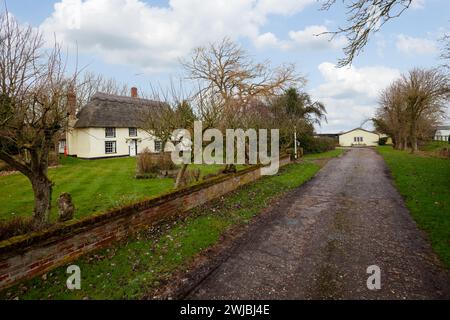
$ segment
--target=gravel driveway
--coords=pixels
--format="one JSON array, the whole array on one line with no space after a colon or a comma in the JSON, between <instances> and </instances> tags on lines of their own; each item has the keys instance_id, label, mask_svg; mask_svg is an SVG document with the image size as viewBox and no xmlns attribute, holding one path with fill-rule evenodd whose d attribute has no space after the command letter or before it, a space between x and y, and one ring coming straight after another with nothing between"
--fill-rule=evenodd
<instances>
[{"instance_id":1,"label":"gravel driveway","mask_svg":"<svg viewBox=\"0 0 450 320\"><path fill-rule=\"evenodd\" d=\"M406 208L400 195L393 186L382 158L372 148L351 149L344 157L331 160L314 179L292 192L271 209L270 218L261 223L250 227L247 233L225 261L202 281L186 298L190 299L421 299L450 298L450 279L448 270L444 269L433 252L423 232L419 230ZM368 276L367 267L375 264L381 268L381 290L369 290L366 284Z\"/></svg>"}]
</instances>

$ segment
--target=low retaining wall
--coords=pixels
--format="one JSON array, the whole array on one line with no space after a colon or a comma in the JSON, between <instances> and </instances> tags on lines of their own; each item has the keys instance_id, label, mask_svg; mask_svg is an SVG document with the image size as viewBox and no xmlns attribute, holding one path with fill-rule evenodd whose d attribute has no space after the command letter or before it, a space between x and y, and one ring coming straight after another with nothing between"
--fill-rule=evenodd
<instances>
[{"instance_id":1,"label":"low retaining wall","mask_svg":"<svg viewBox=\"0 0 450 320\"><path fill-rule=\"evenodd\" d=\"M32 278L74 260L90 251L106 247L113 242L124 238L142 228L159 223L163 220L180 216L188 210L221 196L261 177L260 167L254 166L231 175L224 176L190 187L176 191L115 210L91 216L80 220L63 223L45 231L16 237L0 242L0 289L6 288L22 280ZM282 157L280 161L280 167L290 163L289 157Z\"/></svg>"}]
</instances>

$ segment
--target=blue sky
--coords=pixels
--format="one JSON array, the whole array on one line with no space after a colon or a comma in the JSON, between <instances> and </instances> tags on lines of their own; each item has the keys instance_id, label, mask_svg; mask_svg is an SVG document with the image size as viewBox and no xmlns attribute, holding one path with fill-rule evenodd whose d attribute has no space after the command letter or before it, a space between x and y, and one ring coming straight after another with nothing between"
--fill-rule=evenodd
<instances>
[{"instance_id":1,"label":"blue sky","mask_svg":"<svg viewBox=\"0 0 450 320\"><path fill-rule=\"evenodd\" d=\"M321 31L334 29L345 22L345 10L339 2L329 12L320 11L316 0L178 0L164 1L142 0L6 0L9 11L22 23L27 23L40 28L46 37L50 39L55 35L74 56L76 43L79 53L79 64L90 70L144 90L159 84L163 86L182 73L178 60L185 58L194 47L228 36L240 43L257 61L269 59L274 66L284 63L295 63L299 72L308 78L307 90L316 98L324 102L327 108L329 122L316 129L320 132L338 132L359 126L362 120L372 115L375 109L379 91L386 86L401 73L413 67L430 67L439 65L439 38L450 29L450 4L448 0L413 0L413 6L399 18L384 26L382 30L373 36L362 54L356 58L351 68L339 69L334 66L342 54L344 39L338 38L331 42L324 37L313 36Z\"/></svg>"}]
</instances>

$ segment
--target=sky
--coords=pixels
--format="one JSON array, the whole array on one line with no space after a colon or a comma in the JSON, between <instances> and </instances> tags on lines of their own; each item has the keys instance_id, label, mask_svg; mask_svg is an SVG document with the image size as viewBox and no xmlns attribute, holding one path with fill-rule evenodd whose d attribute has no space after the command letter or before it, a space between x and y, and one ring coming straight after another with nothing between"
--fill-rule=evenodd
<instances>
[{"instance_id":1,"label":"sky","mask_svg":"<svg viewBox=\"0 0 450 320\"><path fill-rule=\"evenodd\" d=\"M372 37L362 53L354 60L351 67L336 68L337 61L343 57L344 38L339 36L330 41L328 35L316 36L320 33L333 30L345 24L345 9L339 0L329 11L320 10L320 0L99 0L6 0L8 11L23 24L29 24L40 29L49 44L56 38L67 50L72 57L77 57L78 65L131 86L136 86L142 91L148 91L152 87L163 87L184 75L179 61L188 57L194 48L228 37L240 44L256 61L269 61L273 68L284 63L295 63L298 72L306 77L308 81L304 89L327 107L328 121L315 129L320 133L335 133L359 127L363 121L374 114L380 92L401 74L415 67L434 67L443 62L439 60L440 38L450 30L450 0L414 0L410 8L400 17L391 21Z\"/></svg>"}]
</instances>

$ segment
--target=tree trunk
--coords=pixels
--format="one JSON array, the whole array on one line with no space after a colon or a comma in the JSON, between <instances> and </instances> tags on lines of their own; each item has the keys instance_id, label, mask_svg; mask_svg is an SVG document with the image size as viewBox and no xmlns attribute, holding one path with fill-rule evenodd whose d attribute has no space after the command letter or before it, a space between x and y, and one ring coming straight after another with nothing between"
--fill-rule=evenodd
<instances>
[{"instance_id":1,"label":"tree trunk","mask_svg":"<svg viewBox=\"0 0 450 320\"><path fill-rule=\"evenodd\" d=\"M413 133L410 138L411 149L411 153L416 153L414 152L418 151L418 144L417 137L415 133Z\"/></svg>"},{"instance_id":2,"label":"tree trunk","mask_svg":"<svg viewBox=\"0 0 450 320\"><path fill-rule=\"evenodd\" d=\"M411 128L410 138L411 148L411 153L418 151L417 132L417 123L416 119L412 119Z\"/></svg>"},{"instance_id":3,"label":"tree trunk","mask_svg":"<svg viewBox=\"0 0 450 320\"><path fill-rule=\"evenodd\" d=\"M181 169L179 171L177 175L177 176L175 184L175 189L179 188L180 185L183 177L187 169L188 165L189 164L183 164Z\"/></svg>"},{"instance_id":4,"label":"tree trunk","mask_svg":"<svg viewBox=\"0 0 450 320\"><path fill-rule=\"evenodd\" d=\"M395 143L394 145L395 149L399 150L403 150L404 146L404 140L401 134L398 134L395 139Z\"/></svg>"},{"instance_id":5,"label":"tree trunk","mask_svg":"<svg viewBox=\"0 0 450 320\"><path fill-rule=\"evenodd\" d=\"M35 208L34 207L33 224L36 229L40 229L46 226L49 222L49 218L51 207L52 183L44 174L36 174L29 178L31 182L34 194Z\"/></svg>"},{"instance_id":6,"label":"tree trunk","mask_svg":"<svg viewBox=\"0 0 450 320\"><path fill-rule=\"evenodd\" d=\"M402 138L399 136L395 137L395 138L393 142L394 142L394 148L397 150L401 150L402 148Z\"/></svg>"}]
</instances>

